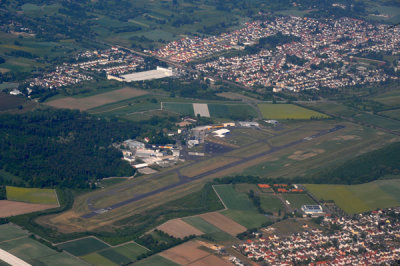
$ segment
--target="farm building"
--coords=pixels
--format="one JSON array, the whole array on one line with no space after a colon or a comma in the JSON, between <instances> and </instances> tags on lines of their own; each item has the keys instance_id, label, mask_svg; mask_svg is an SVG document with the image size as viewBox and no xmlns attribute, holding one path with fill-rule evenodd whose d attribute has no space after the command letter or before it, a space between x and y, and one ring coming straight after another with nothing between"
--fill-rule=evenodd
<instances>
[{"instance_id":1,"label":"farm building","mask_svg":"<svg viewBox=\"0 0 400 266\"><path fill-rule=\"evenodd\" d=\"M301 209L304 213L308 215L308 214L315 215L323 214L324 213L322 208L321 205L302 205Z\"/></svg>"}]
</instances>

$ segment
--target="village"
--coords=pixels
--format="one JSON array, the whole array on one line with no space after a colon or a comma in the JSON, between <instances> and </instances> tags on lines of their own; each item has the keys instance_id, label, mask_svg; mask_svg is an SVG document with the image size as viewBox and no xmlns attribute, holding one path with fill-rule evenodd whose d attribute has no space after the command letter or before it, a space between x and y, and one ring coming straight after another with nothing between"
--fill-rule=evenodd
<instances>
[{"instance_id":1,"label":"village","mask_svg":"<svg viewBox=\"0 0 400 266\"><path fill-rule=\"evenodd\" d=\"M400 210L397 208L392 209L373 211L369 213L359 214L352 217L333 217L329 215L324 216L319 226L314 228L309 228L307 224L303 224L303 231L287 236L277 236L274 232L274 226L262 229L263 233L253 233L255 238L247 240L233 247L250 259L260 262L264 262L270 265L294 265L299 264L322 265L380 265L384 264L388 265L394 263L400 259L400 249L396 245L400 236ZM232 257L234 263L237 260Z\"/></svg>"},{"instance_id":2,"label":"village","mask_svg":"<svg viewBox=\"0 0 400 266\"><path fill-rule=\"evenodd\" d=\"M75 63L63 63L62 65L56 66L54 71L49 72L40 77L34 78L29 84L28 92L30 93L34 87L38 87L50 89L55 89L80 83L86 81L93 80L93 73L102 74L108 76L113 75L117 75L135 72L144 66L144 58L113 46L111 49L103 50L96 50L83 52L76 55L74 59Z\"/></svg>"}]
</instances>

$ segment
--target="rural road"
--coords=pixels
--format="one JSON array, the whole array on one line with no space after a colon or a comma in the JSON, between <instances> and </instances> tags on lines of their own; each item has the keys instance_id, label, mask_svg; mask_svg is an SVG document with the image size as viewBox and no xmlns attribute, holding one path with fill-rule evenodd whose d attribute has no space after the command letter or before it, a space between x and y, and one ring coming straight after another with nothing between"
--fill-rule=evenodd
<instances>
[{"instance_id":1,"label":"rural road","mask_svg":"<svg viewBox=\"0 0 400 266\"><path fill-rule=\"evenodd\" d=\"M95 216L126 205L158 194L165 191L175 188L194 181L205 177L225 170L247 162L263 156L277 152L298 144L320 137L339 130L346 127L342 125L338 125L328 130L322 130L315 134L289 143L278 147L273 147L269 150L264 152L259 153L225 165L203 173L190 178L185 177L181 176L180 181L168 185L150 192L139 195L126 200L122 201L101 209L95 209L91 202L95 199L99 197L103 197L107 195L113 195L116 191L111 190L103 194L96 195L88 199L88 206L91 212L84 214L81 218L90 218ZM159 173L163 175L170 172L178 171L174 169L165 173ZM142 180L143 183L146 180ZM118 190L121 188L117 188Z\"/></svg>"}]
</instances>

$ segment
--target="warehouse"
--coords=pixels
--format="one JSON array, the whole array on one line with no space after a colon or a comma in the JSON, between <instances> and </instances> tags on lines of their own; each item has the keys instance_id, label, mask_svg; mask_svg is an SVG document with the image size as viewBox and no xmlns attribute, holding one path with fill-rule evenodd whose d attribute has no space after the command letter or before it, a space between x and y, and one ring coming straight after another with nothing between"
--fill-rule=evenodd
<instances>
[{"instance_id":1,"label":"warehouse","mask_svg":"<svg viewBox=\"0 0 400 266\"><path fill-rule=\"evenodd\" d=\"M155 70L146 71L134 73L123 75L120 77L122 80L127 82L138 81L148 80L159 79L173 76L173 70L168 68L157 67L157 69Z\"/></svg>"}]
</instances>

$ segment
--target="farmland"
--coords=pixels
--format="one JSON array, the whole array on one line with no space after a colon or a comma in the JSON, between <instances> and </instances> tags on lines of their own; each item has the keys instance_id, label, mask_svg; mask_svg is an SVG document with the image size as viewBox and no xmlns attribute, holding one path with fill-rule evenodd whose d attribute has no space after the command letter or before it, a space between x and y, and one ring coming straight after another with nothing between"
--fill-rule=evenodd
<instances>
[{"instance_id":1,"label":"farmland","mask_svg":"<svg viewBox=\"0 0 400 266\"><path fill-rule=\"evenodd\" d=\"M89 238L78 239L80 240L74 240L57 245L61 248L76 256L81 256L100 250L104 249L109 247L109 246L95 238L91 237L87 237Z\"/></svg>"},{"instance_id":2,"label":"farmland","mask_svg":"<svg viewBox=\"0 0 400 266\"><path fill-rule=\"evenodd\" d=\"M0 248L14 255L30 264L35 265L86 265L81 261L71 256L64 252L60 253L52 249L29 237L28 238L28 233L10 224L6 224L4 225L0 225Z\"/></svg>"},{"instance_id":3,"label":"farmland","mask_svg":"<svg viewBox=\"0 0 400 266\"><path fill-rule=\"evenodd\" d=\"M81 98L77 98L69 97L57 99L47 102L46 104L53 107L60 108L77 109L82 110L86 110L101 106L107 104L121 101L132 98L141 96L147 94L146 91L130 88L125 88L116 90L87 97Z\"/></svg>"},{"instance_id":4,"label":"farmland","mask_svg":"<svg viewBox=\"0 0 400 266\"><path fill-rule=\"evenodd\" d=\"M195 262L200 265L231 265L231 264L214 255L210 254L210 253L199 248L201 246L198 242L190 241L177 246L165 251L161 252L160 255L161 256L181 265L187 265Z\"/></svg>"},{"instance_id":5,"label":"farmland","mask_svg":"<svg viewBox=\"0 0 400 266\"><path fill-rule=\"evenodd\" d=\"M58 205L58 201L56 191L53 189L26 188L19 187L7 186L6 191L7 199L10 200L24 202L28 203L45 204L51 204Z\"/></svg>"},{"instance_id":6,"label":"farmland","mask_svg":"<svg viewBox=\"0 0 400 266\"><path fill-rule=\"evenodd\" d=\"M195 227L205 233L205 237L214 241L219 242L231 241L235 238L229 234L235 235L236 231L235 230L231 231L233 226L237 227L239 232L242 232L243 228L238 224L234 225L233 221L230 220L225 226L220 229L199 216L194 216L190 217L182 218L185 222ZM212 216L219 216L215 212L210 214L204 214L203 217L207 217L210 221ZM220 215L219 217L225 217Z\"/></svg>"},{"instance_id":7,"label":"farmland","mask_svg":"<svg viewBox=\"0 0 400 266\"><path fill-rule=\"evenodd\" d=\"M0 111L4 111L10 109L15 109L26 102L25 98L11 95L3 93L0 92Z\"/></svg>"},{"instance_id":8,"label":"farmland","mask_svg":"<svg viewBox=\"0 0 400 266\"><path fill-rule=\"evenodd\" d=\"M291 104L259 104L258 106L262 114L264 119L300 119L323 118L329 118L328 116L321 113L317 112L301 107Z\"/></svg>"},{"instance_id":9,"label":"farmland","mask_svg":"<svg viewBox=\"0 0 400 266\"><path fill-rule=\"evenodd\" d=\"M13 201L5 200L0 200L0 218L14 216L22 214L35 212L58 207L58 205L44 204L37 204L22 202Z\"/></svg>"},{"instance_id":10,"label":"farmland","mask_svg":"<svg viewBox=\"0 0 400 266\"><path fill-rule=\"evenodd\" d=\"M135 265L140 266L157 266L161 265L170 266L176 266L180 265L159 255L154 255L150 257L143 260L138 261L140 262L135 263Z\"/></svg>"},{"instance_id":11,"label":"farmland","mask_svg":"<svg viewBox=\"0 0 400 266\"><path fill-rule=\"evenodd\" d=\"M174 237L179 238L183 238L187 236L194 235L199 235L203 234L203 232L190 225L186 223L180 219L172 219L174 220L170 220L163 224L157 227L157 229L162 231Z\"/></svg>"},{"instance_id":12,"label":"farmland","mask_svg":"<svg viewBox=\"0 0 400 266\"><path fill-rule=\"evenodd\" d=\"M375 210L378 208L386 208L400 205L400 197L398 192L400 187L400 180L397 179L393 180L380 180L369 183L357 185L323 185L309 184L305 185L310 192L320 200L333 200L338 207L350 214L359 213L367 211Z\"/></svg>"}]
</instances>

